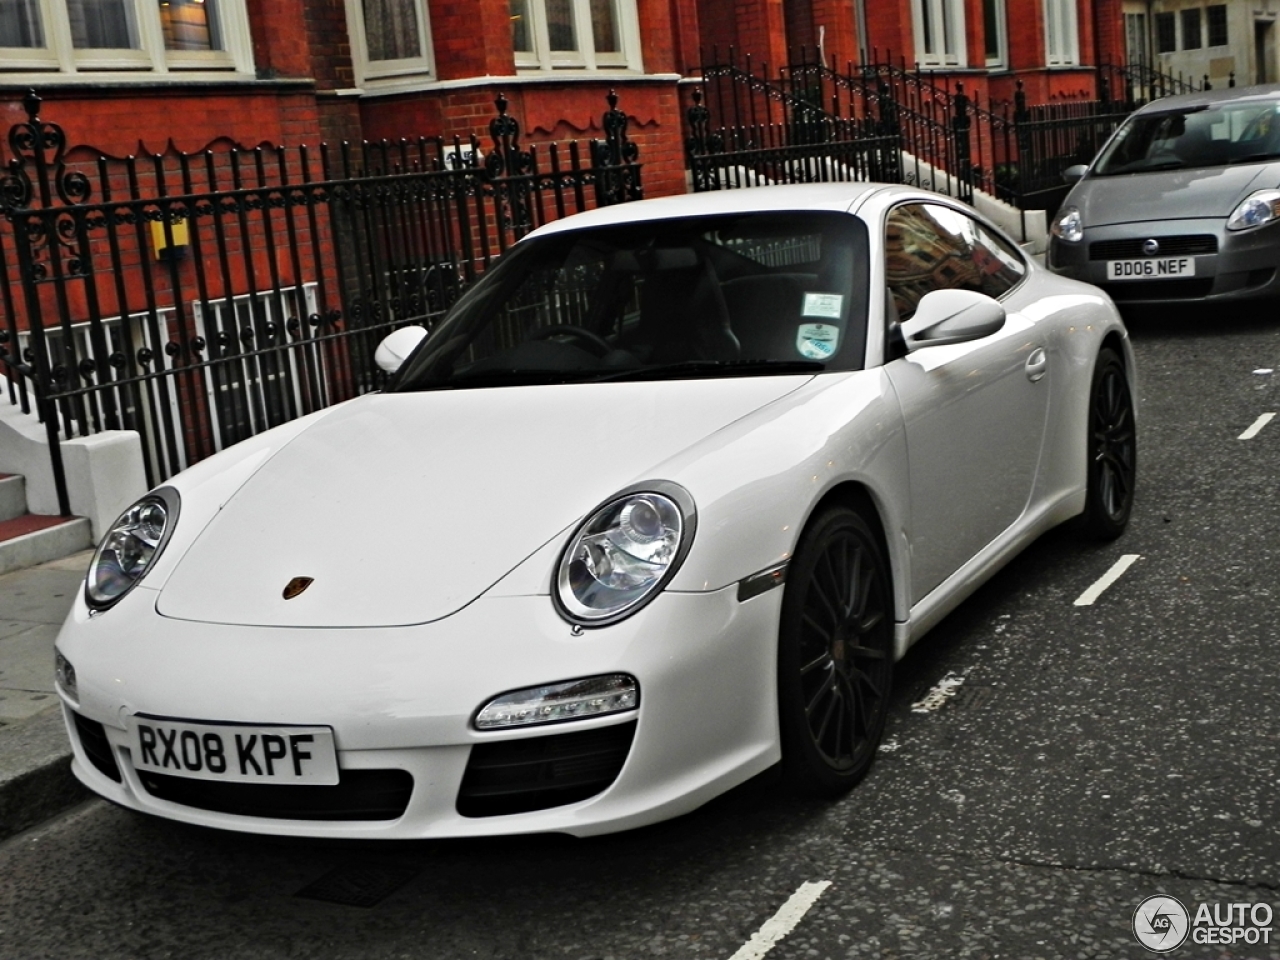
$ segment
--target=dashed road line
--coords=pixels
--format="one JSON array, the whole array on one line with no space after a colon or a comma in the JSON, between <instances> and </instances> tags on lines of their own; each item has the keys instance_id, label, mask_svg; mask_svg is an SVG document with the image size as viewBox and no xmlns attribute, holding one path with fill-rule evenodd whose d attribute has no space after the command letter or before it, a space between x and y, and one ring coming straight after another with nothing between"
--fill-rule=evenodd
<instances>
[{"instance_id":1,"label":"dashed road line","mask_svg":"<svg viewBox=\"0 0 1280 960\"><path fill-rule=\"evenodd\" d=\"M1123 555L1105 574L1074 601L1074 606L1086 606L1091 605L1129 569L1131 565L1141 558L1140 555Z\"/></svg>"},{"instance_id":2,"label":"dashed road line","mask_svg":"<svg viewBox=\"0 0 1280 960\"><path fill-rule=\"evenodd\" d=\"M1269 412L1259 416L1255 422L1237 438L1240 440L1250 440L1257 436L1260 432L1276 415L1274 412Z\"/></svg>"},{"instance_id":3,"label":"dashed road line","mask_svg":"<svg viewBox=\"0 0 1280 960\"><path fill-rule=\"evenodd\" d=\"M831 885L831 881L805 882L772 917L732 956L729 960L761 960L780 941L791 933L826 889Z\"/></svg>"}]
</instances>

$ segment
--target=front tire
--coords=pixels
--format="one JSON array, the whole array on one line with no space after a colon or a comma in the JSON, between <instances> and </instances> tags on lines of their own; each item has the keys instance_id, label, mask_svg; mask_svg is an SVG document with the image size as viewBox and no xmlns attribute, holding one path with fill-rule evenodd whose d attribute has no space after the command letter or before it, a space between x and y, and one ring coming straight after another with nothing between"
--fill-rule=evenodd
<instances>
[{"instance_id":1,"label":"front tire","mask_svg":"<svg viewBox=\"0 0 1280 960\"><path fill-rule=\"evenodd\" d=\"M1124 364L1115 350L1106 347L1099 352L1091 383L1088 418L1087 500L1079 525L1081 533L1087 538L1107 540L1118 538L1126 529L1133 506L1136 481L1136 430L1134 405Z\"/></svg>"},{"instance_id":2,"label":"front tire","mask_svg":"<svg viewBox=\"0 0 1280 960\"><path fill-rule=\"evenodd\" d=\"M873 531L858 512L846 507L832 507L819 514L802 535L788 574L780 622L778 666L778 705L784 776L791 786L808 795L838 797L855 786L869 771L883 732L889 704L893 656L893 612L890 574Z\"/></svg>"}]
</instances>

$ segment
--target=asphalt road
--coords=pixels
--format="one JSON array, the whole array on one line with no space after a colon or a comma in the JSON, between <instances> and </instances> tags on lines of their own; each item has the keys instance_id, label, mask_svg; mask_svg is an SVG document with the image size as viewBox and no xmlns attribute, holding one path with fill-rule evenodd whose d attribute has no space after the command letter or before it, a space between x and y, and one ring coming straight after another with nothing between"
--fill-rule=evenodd
<instances>
[{"instance_id":1,"label":"asphalt road","mask_svg":"<svg viewBox=\"0 0 1280 960\"><path fill-rule=\"evenodd\" d=\"M1192 911L1262 903L1280 912L1280 709L1275 625L1280 587L1280 421L1256 427L1260 415L1280 411L1280 309L1137 317L1132 324L1141 375L1140 491L1131 530L1113 545L1085 546L1059 531L1044 538L934 631L901 665L886 744L868 781L835 805L794 800L766 782L753 783L678 821L592 841L556 837L395 845L319 844L228 835L149 820L95 801L0 846L0 958L470 958L632 960L649 957L796 960L803 958L1152 958L1131 933L1131 920L1144 897L1172 894ZM1280 943L1263 943L1259 929L1233 925L1258 943L1187 943L1170 955L1185 960L1280 957ZM1124 557L1130 565L1091 605L1076 602ZM1280 941L1280 915L1267 932Z\"/></svg>"}]
</instances>

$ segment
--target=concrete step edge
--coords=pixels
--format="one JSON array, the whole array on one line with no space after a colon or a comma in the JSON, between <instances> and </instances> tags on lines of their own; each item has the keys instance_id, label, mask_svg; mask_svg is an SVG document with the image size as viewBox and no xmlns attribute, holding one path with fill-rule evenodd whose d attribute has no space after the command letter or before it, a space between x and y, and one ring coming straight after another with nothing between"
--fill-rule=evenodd
<instances>
[{"instance_id":1,"label":"concrete step edge","mask_svg":"<svg viewBox=\"0 0 1280 960\"><path fill-rule=\"evenodd\" d=\"M23 477L15 475L0 475L0 522L16 518L24 514L28 511L25 489L25 481Z\"/></svg>"},{"instance_id":2,"label":"concrete step edge","mask_svg":"<svg viewBox=\"0 0 1280 960\"><path fill-rule=\"evenodd\" d=\"M90 522L85 518L72 518L69 522L0 542L0 574L22 569L65 557L93 546Z\"/></svg>"}]
</instances>

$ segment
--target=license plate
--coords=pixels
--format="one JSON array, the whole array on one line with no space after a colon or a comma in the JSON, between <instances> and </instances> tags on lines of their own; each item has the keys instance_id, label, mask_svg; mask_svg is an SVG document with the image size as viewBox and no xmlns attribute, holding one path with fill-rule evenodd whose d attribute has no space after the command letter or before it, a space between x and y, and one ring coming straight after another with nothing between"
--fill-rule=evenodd
<instances>
[{"instance_id":1,"label":"license plate","mask_svg":"<svg viewBox=\"0 0 1280 960\"><path fill-rule=\"evenodd\" d=\"M1107 280L1135 280L1190 276L1195 276L1195 265L1193 257L1172 257L1168 258L1149 258L1107 261Z\"/></svg>"},{"instance_id":2,"label":"license plate","mask_svg":"<svg viewBox=\"0 0 1280 960\"><path fill-rule=\"evenodd\" d=\"M130 719L131 757L135 769L188 778L228 782L288 784L336 785L339 781L333 733L330 727L220 724L197 723L139 716Z\"/></svg>"}]
</instances>

